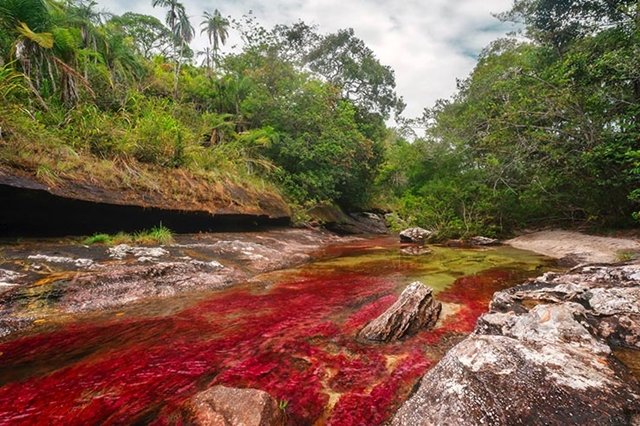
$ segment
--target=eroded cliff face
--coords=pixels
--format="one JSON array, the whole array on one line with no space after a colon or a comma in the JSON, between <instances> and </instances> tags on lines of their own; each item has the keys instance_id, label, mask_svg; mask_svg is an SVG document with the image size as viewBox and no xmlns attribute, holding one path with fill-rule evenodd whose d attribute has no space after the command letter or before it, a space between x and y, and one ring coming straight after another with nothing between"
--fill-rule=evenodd
<instances>
[{"instance_id":1,"label":"eroded cliff face","mask_svg":"<svg viewBox=\"0 0 640 426\"><path fill-rule=\"evenodd\" d=\"M614 354L623 348L631 360L640 358L640 265L621 266L589 266L579 268L566 274L546 274L534 281L495 294L490 311L479 319L474 333L452 349L437 366L423 377L419 389L400 409L393 420L392 425L454 424L459 425L492 424L500 425L515 424L636 424L640 418L640 386L632 363L623 364Z\"/></svg>"},{"instance_id":2,"label":"eroded cliff face","mask_svg":"<svg viewBox=\"0 0 640 426\"><path fill-rule=\"evenodd\" d=\"M161 171L149 174L145 184L126 182L119 177L110 181L94 179L87 177L58 177L44 181L34 173L7 167L0 167L0 203L4 208L0 209L0 236L51 235L85 234L96 232L111 232L137 230L160 223L178 232L246 229L261 225L289 224L290 210L280 194L272 190L253 188L230 182L215 182L177 170Z\"/></svg>"}]
</instances>

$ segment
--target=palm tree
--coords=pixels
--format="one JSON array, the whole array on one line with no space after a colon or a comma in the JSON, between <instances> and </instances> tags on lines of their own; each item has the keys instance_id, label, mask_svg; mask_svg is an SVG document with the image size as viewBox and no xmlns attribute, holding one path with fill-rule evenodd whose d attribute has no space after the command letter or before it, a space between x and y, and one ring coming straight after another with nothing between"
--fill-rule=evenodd
<instances>
[{"instance_id":1,"label":"palm tree","mask_svg":"<svg viewBox=\"0 0 640 426\"><path fill-rule=\"evenodd\" d=\"M178 80L184 48L192 41L196 32L190 22L183 4L175 0L152 0L152 6L155 7L159 6L168 8L167 14L165 20L173 35L174 39L173 54L176 61L174 81L174 90L176 97L178 90ZM177 47L179 47L179 52L175 52Z\"/></svg>"},{"instance_id":2,"label":"palm tree","mask_svg":"<svg viewBox=\"0 0 640 426\"><path fill-rule=\"evenodd\" d=\"M229 20L221 15L218 9L216 9L212 14L208 12L204 12L203 17L205 18L201 23L201 34L206 32L210 43L212 47L211 50L213 64L218 65L218 53L220 46L226 43L228 36Z\"/></svg>"}]
</instances>

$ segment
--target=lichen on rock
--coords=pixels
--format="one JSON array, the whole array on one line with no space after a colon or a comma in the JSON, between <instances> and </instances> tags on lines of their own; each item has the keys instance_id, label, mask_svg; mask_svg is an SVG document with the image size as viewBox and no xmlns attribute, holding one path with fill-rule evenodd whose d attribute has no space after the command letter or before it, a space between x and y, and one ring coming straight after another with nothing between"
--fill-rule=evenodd
<instances>
[{"instance_id":1,"label":"lichen on rock","mask_svg":"<svg viewBox=\"0 0 640 426\"><path fill-rule=\"evenodd\" d=\"M403 405L392 420L392 425L413 425L449 424L464 425L487 424L505 425L516 424L573 424L577 425L632 424L640 415L640 385L629 369L613 356L612 347L639 348L640 326L639 315L640 265L627 266L594 266L577 269L565 274L547 274L529 283L496 293L491 305L491 311L480 318L473 334L449 351L439 364L422 378L419 388Z\"/></svg>"}]
</instances>

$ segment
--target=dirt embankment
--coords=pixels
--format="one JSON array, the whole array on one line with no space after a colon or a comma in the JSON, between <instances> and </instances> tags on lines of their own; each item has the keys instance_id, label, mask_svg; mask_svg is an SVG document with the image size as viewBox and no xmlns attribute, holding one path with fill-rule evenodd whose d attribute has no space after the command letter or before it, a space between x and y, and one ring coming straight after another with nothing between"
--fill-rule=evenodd
<instances>
[{"instance_id":1,"label":"dirt embankment","mask_svg":"<svg viewBox=\"0 0 640 426\"><path fill-rule=\"evenodd\" d=\"M610 263L622 260L640 252L640 240L633 238L619 238L589 235L577 232L558 230L536 232L519 236L504 243L520 249L527 250L555 258L571 258L580 263Z\"/></svg>"},{"instance_id":2,"label":"dirt embankment","mask_svg":"<svg viewBox=\"0 0 640 426\"><path fill-rule=\"evenodd\" d=\"M264 216L271 218L290 217L290 209L280 194L274 189L259 188L230 181L216 182L201 176L178 169L164 169L149 166L131 176L121 170L114 168L108 178L91 176L81 173L71 176L62 175L47 179L38 176L36 172L0 165L0 185L25 190L43 191L58 197L96 203L197 212L214 215L227 214L238 214Z\"/></svg>"}]
</instances>

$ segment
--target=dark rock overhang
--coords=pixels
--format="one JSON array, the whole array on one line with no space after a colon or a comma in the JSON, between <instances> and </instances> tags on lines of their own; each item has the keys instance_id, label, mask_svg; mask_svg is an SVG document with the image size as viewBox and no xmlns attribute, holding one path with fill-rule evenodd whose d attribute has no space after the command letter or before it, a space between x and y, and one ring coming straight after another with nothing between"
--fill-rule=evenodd
<instances>
[{"instance_id":1,"label":"dark rock overhang","mask_svg":"<svg viewBox=\"0 0 640 426\"><path fill-rule=\"evenodd\" d=\"M236 193L238 200L218 200L191 202L187 200L169 200L157 193L134 193L130 190L113 190L85 182L66 180L53 187L47 186L25 173L10 173L0 168L0 237L86 235L100 232L113 233L122 231L129 232L150 228L161 224L176 232L242 231L267 226L287 225L290 221L287 206L279 199L271 199L266 195L261 199L247 200L248 195L237 188L232 188L231 193Z\"/></svg>"}]
</instances>

